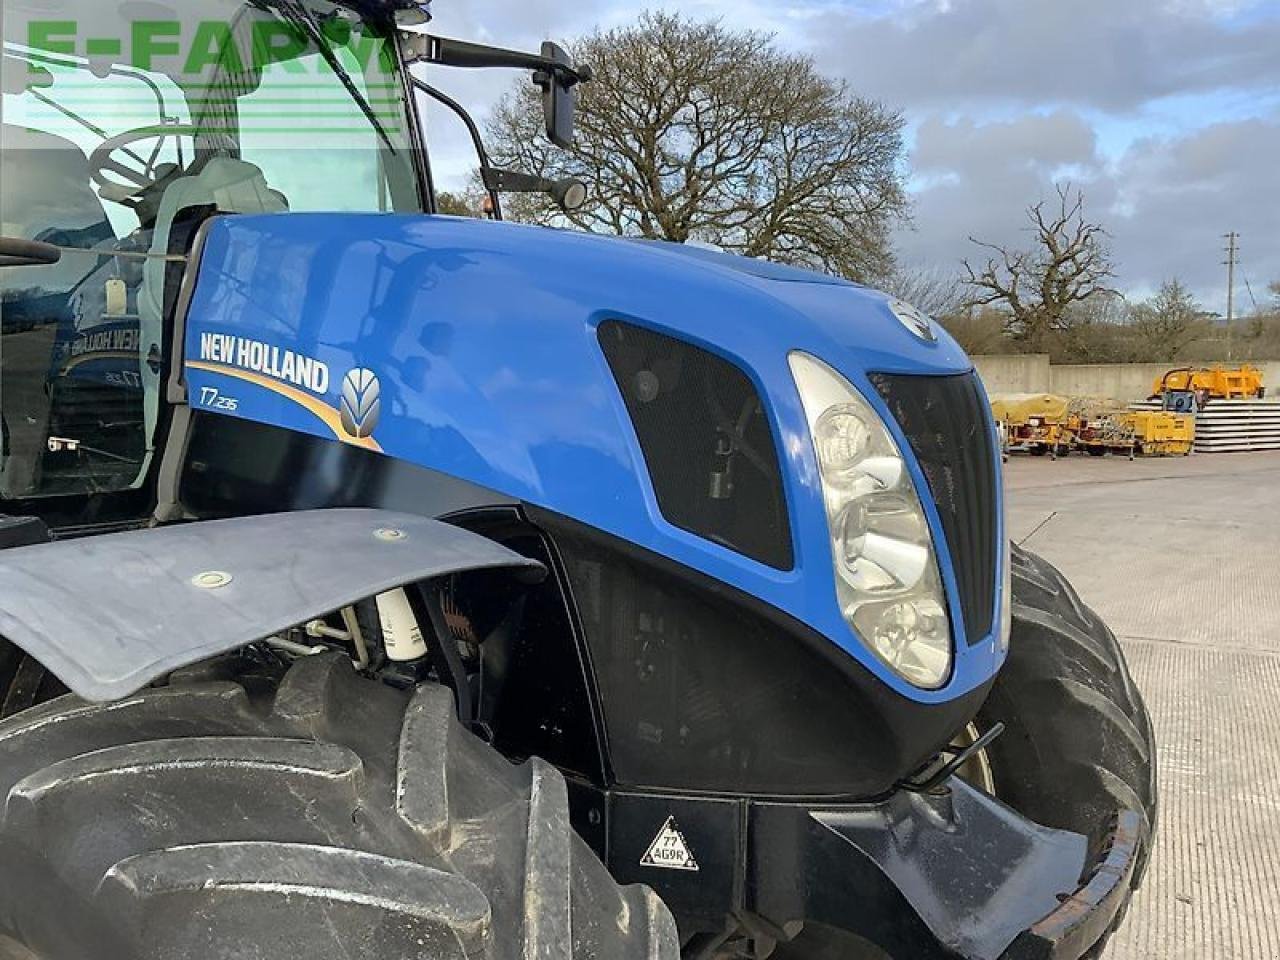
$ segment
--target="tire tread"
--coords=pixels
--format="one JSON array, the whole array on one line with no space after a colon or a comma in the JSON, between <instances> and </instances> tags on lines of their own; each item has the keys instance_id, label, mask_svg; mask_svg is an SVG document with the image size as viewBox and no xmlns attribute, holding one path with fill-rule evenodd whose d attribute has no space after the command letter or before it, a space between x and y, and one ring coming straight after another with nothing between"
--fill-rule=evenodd
<instances>
[{"instance_id":1,"label":"tire tread","mask_svg":"<svg viewBox=\"0 0 1280 960\"><path fill-rule=\"evenodd\" d=\"M996 779L996 796L1037 823L1086 834L1090 842L1090 864L1103 854L1108 826L1117 809L1135 809L1143 819L1143 835L1133 879L1135 889L1142 882L1157 820L1158 800L1154 740L1150 718L1115 635L1083 601L1063 575L1043 558L1015 546L1013 550L1013 628L1008 658L977 721L983 729L1004 722L1005 732L987 751ZM1123 910L1109 931L1087 956L1098 957L1123 915Z\"/></svg>"},{"instance_id":2,"label":"tire tread","mask_svg":"<svg viewBox=\"0 0 1280 960\"><path fill-rule=\"evenodd\" d=\"M255 684L201 680L152 689L116 704L89 705L67 696L0 723L0 932L56 956L73 956L57 910L39 908L46 898L18 893L18 872L39 877L29 885L61 892L61 909L80 907L98 933L107 928L130 944L128 957L223 958L416 955L504 960L677 960L679 948L671 915L649 890L618 888L571 827L566 786L560 773L540 759L515 767L459 725L448 690L425 684L409 695L359 677L344 657L337 655L302 658L267 692Z\"/></svg>"}]
</instances>

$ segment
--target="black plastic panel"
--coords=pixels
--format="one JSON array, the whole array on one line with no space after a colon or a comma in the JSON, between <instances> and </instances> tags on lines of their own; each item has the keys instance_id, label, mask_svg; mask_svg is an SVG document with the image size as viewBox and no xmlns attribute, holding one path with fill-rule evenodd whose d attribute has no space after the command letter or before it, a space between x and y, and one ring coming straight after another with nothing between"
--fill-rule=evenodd
<instances>
[{"instance_id":1,"label":"black plastic panel","mask_svg":"<svg viewBox=\"0 0 1280 960\"><path fill-rule=\"evenodd\" d=\"M672 524L781 570L793 567L793 555L776 442L756 388L742 370L726 360L691 344L617 320L601 323L598 336L633 422L662 514Z\"/></svg>"},{"instance_id":2,"label":"black plastic panel","mask_svg":"<svg viewBox=\"0 0 1280 960\"><path fill-rule=\"evenodd\" d=\"M602 708L614 781L625 787L754 796L867 798L880 795L936 754L971 718L986 696L986 685L945 704L919 704L897 694L826 638L757 599L633 545L540 510L530 509L530 519L551 535L563 562L590 656L590 665Z\"/></svg>"},{"instance_id":3,"label":"black plastic panel","mask_svg":"<svg viewBox=\"0 0 1280 960\"><path fill-rule=\"evenodd\" d=\"M978 643L992 631L999 551L996 541L998 526L994 443L988 404L977 377L973 374L939 377L874 374L870 377L909 441L925 475L942 522L955 571L968 643Z\"/></svg>"},{"instance_id":4,"label":"black plastic panel","mask_svg":"<svg viewBox=\"0 0 1280 960\"><path fill-rule=\"evenodd\" d=\"M182 507L200 519L333 507L374 506L439 517L465 510L513 503L508 498L454 477L352 446L265 424L195 410L189 449L181 482Z\"/></svg>"},{"instance_id":5,"label":"black plastic panel","mask_svg":"<svg viewBox=\"0 0 1280 960\"><path fill-rule=\"evenodd\" d=\"M675 911L682 938L698 931L722 929L726 917L739 907L745 871L746 839L743 835L745 807L741 800L715 798L697 798L616 791L610 794L608 815L609 839L606 864L618 884L644 883L652 886ZM684 861L685 868L656 867L645 862L647 851L661 833L665 833L668 823L682 841L692 861Z\"/></svg>"},{"instance_id":6,"label":"black plastic panel","mask_svg":"<svg viewBox=\"0 0 1280 960\"><path fill-rule=\"evenodd\" d=\"M453 624L462 624L484 639L479 697L482 719L496 748L508 758L542 757L566 773L600 783L604 781L601 743L589 692L583 654L572 626L557 560L544 536L519 519L517 512L493 509L455 517L450 521L489 538L518 553L537 560L554 573L541 584L531 587L518 584L513 578L480 571L455 578L457 609L449 611Z\"/></svg>"}]
</instances>

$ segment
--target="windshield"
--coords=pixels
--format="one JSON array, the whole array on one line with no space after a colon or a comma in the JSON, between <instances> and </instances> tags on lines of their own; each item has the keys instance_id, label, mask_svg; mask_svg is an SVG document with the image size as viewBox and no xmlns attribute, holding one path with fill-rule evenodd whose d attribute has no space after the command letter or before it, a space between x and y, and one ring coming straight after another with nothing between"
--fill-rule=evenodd
<instances>
[{"instance_id":1,"label":"windshield","mask_svg":"<svg viewBox=\"0 0 1280 960\"><path fill-rule=\"evenodd\" d=\"M0 417L3 427L0 496L8 499L126 489L145 477L158 416L165 309L171 307L195 224L208 212L419 211L421 204L408 116L392 37L348 8L320 0L181 0L164 4L89 0L58 4L56 16L36 0L5 0L3 21L3 96L0 102L0 237L44 240L63 248L58 265L0 268Z\"/></svg>"}]
</instances>

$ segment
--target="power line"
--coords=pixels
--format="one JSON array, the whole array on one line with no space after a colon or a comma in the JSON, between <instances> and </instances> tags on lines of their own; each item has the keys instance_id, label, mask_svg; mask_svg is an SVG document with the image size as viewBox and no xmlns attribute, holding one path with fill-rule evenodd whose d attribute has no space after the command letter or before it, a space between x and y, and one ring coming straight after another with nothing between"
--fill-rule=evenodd
<instances>
[{"instance_id":1,"label":"power line","mask_svg":"<svg viewBox=\"0 0 1280 960\"><path fill-rule=\"evenodd\" d=\"M1257 312L1259 308L1246 272L1245 273L1242 267L1242 279L1245 285L1252 305L1255 312Z\"/></svg>"}]
</instances>

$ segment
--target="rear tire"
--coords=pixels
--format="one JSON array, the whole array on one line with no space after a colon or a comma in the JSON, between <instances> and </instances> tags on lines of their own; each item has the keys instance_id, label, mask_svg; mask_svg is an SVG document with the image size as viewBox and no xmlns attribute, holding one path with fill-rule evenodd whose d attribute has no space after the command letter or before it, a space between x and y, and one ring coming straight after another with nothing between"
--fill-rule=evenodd
<instances>
[{"instance_id":1,"label":"rear tire","mask_svg":"<svg viewBox=\"0 0 1280 960\"><path fill-rule=\"evenodd\" d=\"M324 958L526 958L676 960L679 954L675 923L655 894L646 887L620 888L571 828L564 778L540 759L517 767L459 726L449 691L429 684L410 695L358 676L341 654L299 660L280 679L261 672L218 681L216 663L118 703L95 706L67 696L0 723L0 796L8 796L0 826L0 957L78 960L89 957L320 960Z\"/></svg>"},{"instance_id":2,"label":"rear tire","mask_svg":"<svg viewBox=\"0 0 1280 960\"><path fill-rule=\"evenodd\" d=\"M977 721L983 731L1001 721L1007 729L987 750L999 800L1040 824L1084 834L1090 841L1090 865L1100 862L1117 811L1127 808L1137 811L1143 819L1142 843L1132 882L1135 889L1141 882L1149 855L1157 814L1156 754L1150 719L1113 632L1079 597L1059 570L1032 553L1013 547L1013 624L1009 656ZM1106 938L1094 949L1100 953Z\"/></svg>"}]
</instances>

